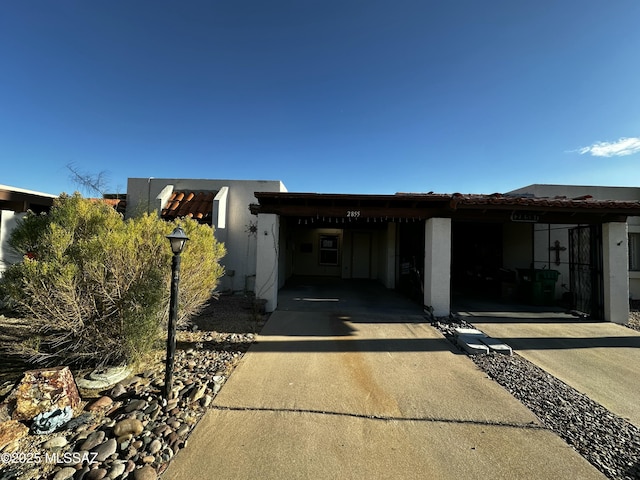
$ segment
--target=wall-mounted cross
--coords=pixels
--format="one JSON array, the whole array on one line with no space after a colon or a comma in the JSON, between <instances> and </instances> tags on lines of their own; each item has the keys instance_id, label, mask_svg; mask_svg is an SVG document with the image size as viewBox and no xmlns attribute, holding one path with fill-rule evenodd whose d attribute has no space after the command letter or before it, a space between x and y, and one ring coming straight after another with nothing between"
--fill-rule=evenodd
<instances>
[{"instance_id":1,"label":"wall-mounted cross","mask_svg":"<svg viewBox=\"0 0 640 480\"><path fill-rule=\"evenodd\" d=\"M556 240L553 247L549 247L550 252L551 251L555 251L555 262L556 266L561 264L560 257L560 252L566 250L566 247L562 247L559 240Z\"/></svg>"}]
</instances>

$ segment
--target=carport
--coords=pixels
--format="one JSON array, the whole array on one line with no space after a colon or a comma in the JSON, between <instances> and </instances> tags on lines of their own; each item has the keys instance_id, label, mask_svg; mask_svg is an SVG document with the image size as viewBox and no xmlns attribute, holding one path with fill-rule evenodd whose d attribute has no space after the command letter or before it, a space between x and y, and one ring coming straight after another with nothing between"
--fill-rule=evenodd
<instances>
[{"instance_id":1,"label":"carport","mask_svg":"<svg viewBox=\"0 0 640 480\"><path fill-rule=\"evenodd\" d=\"M537 276L560 267L566 271L560 283L554 285L553 298L562 298L562 289L567 288L567 298L575 308L582 297L582 307L589 315L624 324L628 316L628 265L627 216L640 216L640 202L599 200L583 197L570 199L565 197L544 198L522 195L405 194L382 195L328 194L278 192L256 192L257 204L251 205L251 211L258 216L258 248L255 291L257 296L267 300L267 309L273 311L278 303L278 291L289 278L298 275L324 276L329 278L377 280L387 288L403 290L415 294L417 289L423 305L437 317L450 314L452 288L469 288L474 286L463 278L465 268L473 273L477 263L488 263L496 271L505 273L506 278L492 278L501 294L509 295L510 271L525 277L529 271L533 289L537 287ZM474 243L498 246L492 261L483 248L473 249ZM515 277L513 288L523 279Z\"/></svg>"}]
</instances>

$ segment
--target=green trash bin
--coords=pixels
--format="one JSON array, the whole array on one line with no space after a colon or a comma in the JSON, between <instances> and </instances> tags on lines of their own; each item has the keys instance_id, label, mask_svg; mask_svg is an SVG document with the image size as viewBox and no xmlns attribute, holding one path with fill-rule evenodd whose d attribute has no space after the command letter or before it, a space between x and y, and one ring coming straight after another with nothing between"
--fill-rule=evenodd
<instances>
[{"instance_id":1,"label":"green trash bin","mask_svg":"<svg viewBox=\"0 0 640 480\"><path fill-rule=\"evenodd\" d=\"M519 269L520 277L523 280L525 289L525 300L535 305L551 305L555 303L555 286L560 273L556 270L540 269Z\"/></svg>"}]
</instances>

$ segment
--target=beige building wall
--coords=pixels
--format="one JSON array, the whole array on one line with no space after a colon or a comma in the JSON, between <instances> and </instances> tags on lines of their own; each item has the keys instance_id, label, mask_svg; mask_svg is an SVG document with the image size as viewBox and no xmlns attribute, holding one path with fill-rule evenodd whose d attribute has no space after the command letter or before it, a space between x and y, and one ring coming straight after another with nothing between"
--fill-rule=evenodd
<instances>
[{"instance_id":1,"label":"beige building wall","mask_svg":"<svg viewBox=\"0 0 640 480\"><path fill-rule=\"evenodd\" d=\"M450 298L451 258L451 218L430 218L425 223L425 248L424 271L424 305L432 308L434 316L448 316L450 312Z\"/></svg>"},{"instance_id":2,"label":"beige building wall","mask_svg":"<svg viewBox=\"0 0 640 480\"><path fill-rule=\"evenodd\" d=\"M622 324L628 323L629 317L629 307L628 294L629 280L627 275L619 273L626 272L628 260L627 224L620 222L603 224L603 273L604 295L604 312L605 320Z\"/></svg>"},{"instance_id":3,"label":"beige building wall","mask_svg":"<svg viewBox=\"0 0 640 480\"><path fill-rule=\"evenodd\" d=\"M225 276L221 279L219 290L242 291L253 291L255 287L257 239L257 217L249 212L249 205L257 202L254 192L283 192L287 191L283 183L279 181L261 180L188 179L166 178L149 178L129 178L127 189L127 218L139 213L156 211L159 215L173 191L222 191L226 188L227 192L223 199L215 202L212 210L214 233L217 240L224 243L227 248L227 255L220 261L225 268Z\"/></svg>"}]
</instances>

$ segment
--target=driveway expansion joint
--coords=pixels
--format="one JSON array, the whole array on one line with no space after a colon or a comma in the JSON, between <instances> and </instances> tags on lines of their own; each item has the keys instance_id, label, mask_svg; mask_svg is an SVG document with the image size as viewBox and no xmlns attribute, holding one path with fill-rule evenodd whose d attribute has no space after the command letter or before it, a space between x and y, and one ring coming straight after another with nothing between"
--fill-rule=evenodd
<instances>
[{"instance_id":1,"label":"driveway expansion joint","mask_svg":"<svg viewBox=\"0 0 640 480\"><path fill-rule=\"evenodd\" d=\"M456 419L436 417L398 417L382 415L361 414L357 413L328 411L323 410L261 407L236 406L238 407L218 405L213 405L210 409L222 411L236 411L243 412L247 411L258 412L287 413L293 413L334 416L338 416L386 422L413 422L436 423L459 424L512 428L519 429L544 430L551 430L543 425L532 422L524 423L484 420Z\"/></svg>"}]
</instances>

